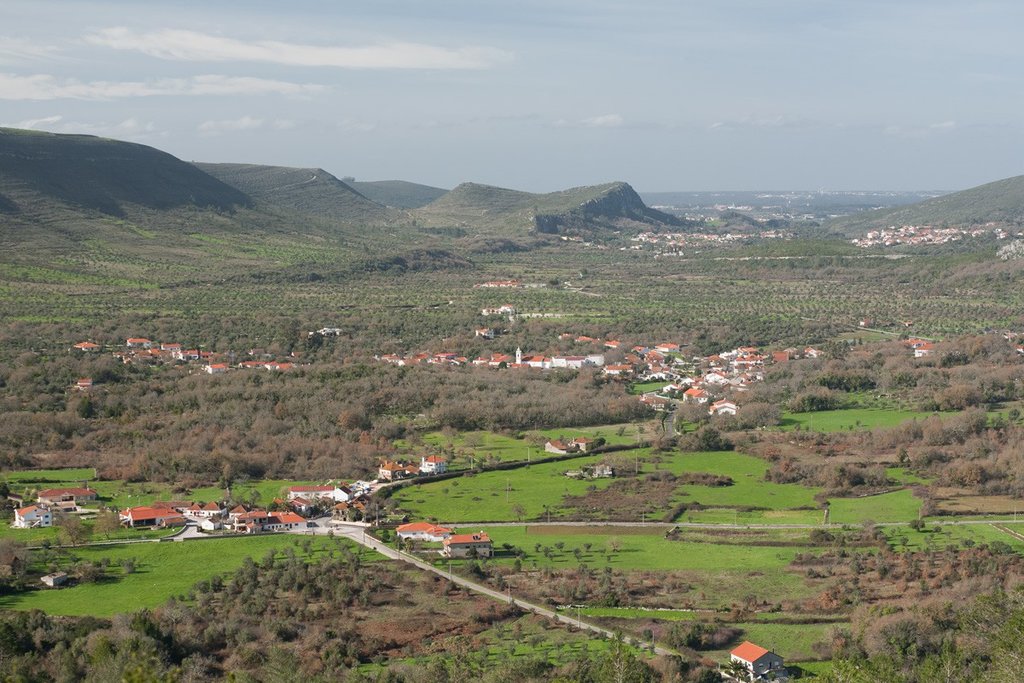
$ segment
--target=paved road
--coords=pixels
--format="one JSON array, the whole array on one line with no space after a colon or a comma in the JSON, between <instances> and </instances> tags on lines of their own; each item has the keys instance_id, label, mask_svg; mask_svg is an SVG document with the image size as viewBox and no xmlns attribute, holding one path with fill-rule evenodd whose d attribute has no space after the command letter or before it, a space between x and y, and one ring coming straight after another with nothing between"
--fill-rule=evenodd
<instances>
[{"instance_id":1,"label":"paved road","mask_svg":"<svg viewBox=\"0 0 1024 683\"><path fill-rule=\"evenodd\" d=\"M469 590L479 593L564 624L570 625L608 637L616 636L612 631L554 611L531 602L516 598L460 576L445 571L412 556L385 545L366 532L366 526L362 524L326 524L324 520L316 520L317 526L304 530L307 533L325 534L332 530L335 536L342 536L371 549L389 558L410 564L422 570L431 572ZM660 655L679 656L679 652L656 645L653 650ZM651 649L651 643L637 641L638 646L645 649Z\"/></svg>"}]
</instances>

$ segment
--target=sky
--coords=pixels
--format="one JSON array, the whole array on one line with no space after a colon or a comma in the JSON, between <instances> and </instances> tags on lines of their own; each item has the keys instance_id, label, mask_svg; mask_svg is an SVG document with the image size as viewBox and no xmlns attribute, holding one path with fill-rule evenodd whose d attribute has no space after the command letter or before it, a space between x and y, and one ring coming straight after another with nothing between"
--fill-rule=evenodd
<instances>
[{"instance_id":1,"label":"sky","mask_svg":"<svg viewBox=\"0 0 1024 683\"><path fill-rule=\"evenodd\" d=\"M153 145L186 160L315 167L360 180L402 179L448 188L466 180L538 192L623 179L641 191L759 190L956 190L1024 173L1024 6L1019 0L683 0L615 2L600 0L325 0L111 1L4 0L0 5L0 125L67 133L87 133Z\"/></svg>"}]
</instances>

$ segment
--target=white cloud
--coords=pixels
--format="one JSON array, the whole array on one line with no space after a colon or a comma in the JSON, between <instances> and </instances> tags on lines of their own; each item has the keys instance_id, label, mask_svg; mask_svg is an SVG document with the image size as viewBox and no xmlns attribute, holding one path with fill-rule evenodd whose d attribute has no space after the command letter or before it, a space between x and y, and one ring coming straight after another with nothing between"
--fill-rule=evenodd
<instances>
[{"instance_id":1,"label":"white cloud","mask_svg":"<svg viewBox=\"0 0 1024 683\"><path fill-rule=\"evenodd\" d=\"M92 44L120 50L128 50L167 60L210 62L237 61L263 62L295 66L319 66L361 69L480 69L511 59L512 54L495 48L470 46L455 49L411 42L393 42L356 47L306 45L276 41L247 41L192 31L165 29L149 32L138 32L126 27L110 27L88 35L84 39Z\"/></svg>"},{"instance_id":2,"label":"white cloud","mask_svg":"<svg viewBox=\"0 0 1024 683\"><path fill-rule=\"evenodd\" d=\"M621 127L625 122L624 118L618 114L606 114L583 119L581 122L582 125L590 127Z\"/></svg>"},{"instance_id":3,"label":"white cloud","mask_svg":"<svg viewBox=\"0 0 1024 683\"><path fill-rule=\"evenodd\" d=\"M204 75L187 78L173 78L144 81L92 81L84 82L73 79L59 79L49 74L37 74L25 76L0 72L0 100L46 100L61 99L104 100L134 97L159 96L240 95L304 95L323 90L323 86L312 84L304 84L250 77L232 77L221 75Z\"/></svg>"},{"instance_id":4,"label":"white cloud","mask_svg":"<svg viewBox=\"0 0 1024 683\"><path fill-rule=\"evenodd\" d=\"M297 125L295 121L286 119L277 119L272 124L275 129L280 130L289 130L294 129Z\"/></svg>"},{"instance_id":5,"label":"white cloud","mask_svg":"<svg viewBox=\"0 0 1024 683\"><path fill-rule=\"evenodd\" d=\"M6 36L0 36L0 64L6 64L52 58L58 51L58 47L40 44L38 42L22 38Z\"/></svg>"},{"instance_id":6,"label":"white cloud","mask_svg":"<svg viewBox=\"0 0 1024 683\"><path fill-rule=\"evenodd\" d=\"M47 129L63 120L62 115L53 115L45 117L24 120L17 122L0 124L5 127L24 129L36 129L41 127Z\"/></svg>"},{"instance_id":7,"label":"white cloud","mask_svg":"<svg viewBox=\"0 0 1024 683\"><path fill-rule=\"evenodd\" d=\"M201 133L212 135L228 132L251 130L260 129L264 124L264 120L248 116L244 116L238 119L222 120L211 120L205 121L199 124L198 129Z\"/></svg>"}]
</instances>

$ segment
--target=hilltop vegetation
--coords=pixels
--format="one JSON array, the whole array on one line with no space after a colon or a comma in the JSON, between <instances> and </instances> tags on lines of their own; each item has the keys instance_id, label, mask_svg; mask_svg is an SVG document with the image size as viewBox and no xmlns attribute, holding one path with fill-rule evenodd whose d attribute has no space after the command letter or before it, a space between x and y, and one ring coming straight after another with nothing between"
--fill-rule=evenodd
<instances>
[{"instance_id":1,"label":"hilltop vegetation","mask_svg":"<svg viewBox=\"0 0 1024 683\"><path fill-rule=\"evenodd\" d=\"M189 207L207 208L224 211L251 205L251 201L246 195L177 158L148 146L83 135L58 135L49 133L0 128L0 213L12 215L31 214L48 201L83 211L93 211L112 216L123 216L130 206L161 210Z\"/></svg>"},{"instance_id":2,"label":"hilltop vegetation","mask_svg":"<svg viewBox=\"0 0 1024 683\"><path fill-rule=\"evenodd\" d=\"M680 220L647 207L627 183L615 182L602 185L573 188L559 192L537 194L472 183L464 183L414 213L424 224L436 226L463 226L479 230L503 228L511 235L534 231L551 234L590 234L600 229L613 230L641 226L645 229L681 225Z\"/></svg>"},{"instance_id":3,"label":"hilltop vegetation","mask_svg":"<svg viewBox=\"0 0 1024 683\"><path fill-rule=\"evenodd\" d=\"M830 223L827 227L848 235L862 234L869 230L891 226L914 225L919 226L924 225L958 227L967 227L991 222L1019 227L1024 221L1024 176L1016 176L930 199L906 206L863 212L840 218Z\"/></svg>"},{"instance_id":4,"label":"hilltop vegetation","mask_svg":"<svg viewBox=\"0 0 1024 683\"><path fill-rule=\"evenodd\" d=\"M348 226L378 225L403 219L403 214L368 199L350 186L322 169L313 169L226 163L196 163L197 167L249 196L265 208L292 212L316 217Z\"/></svg>"},{"instance_id":5,"label":"hilltop vegetation","mask_svg":"<svg viewBox=\"0 0 1024 683\"><path fill-rule=\"evenodd\" d=\"M351 187L369 199L380 204L391 207L406 209L420 208L436 200L449 191L444 189L400 180L390 180L388 181L352 181L348 183Z\"/></svg>"}]
</instances>

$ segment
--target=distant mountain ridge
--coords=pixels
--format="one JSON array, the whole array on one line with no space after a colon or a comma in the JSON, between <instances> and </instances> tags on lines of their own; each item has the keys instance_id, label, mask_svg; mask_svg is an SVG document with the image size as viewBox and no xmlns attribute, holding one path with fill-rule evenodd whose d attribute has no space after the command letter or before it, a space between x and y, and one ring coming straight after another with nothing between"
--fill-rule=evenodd
<instances>
[{"instance_id":1,"label":"distant mountain ridge","mask_svg":"<svg viewBox=\"0 0 1024 683\"><path fill-rule=\"evenodd\" d=\"M517 231L534 231L547 234L590 232L602 229L645 228L683 225L679 219L646 206L632 187L622 181L599 185L579 187L551 193L538 194L473 183L463 183L430 204L413 212L417 218L430 225L459 225L475 228L504 227Z\"/></svg>"},{"instance_id":2,"label":"distant mountain ridge","mask_svg":"<svg viewBox=\"0 0 1024 683\"><path fill-rule=\"evenodd\" d=\"M242 192L169 154L148 146L85 135L67 135L0 127L0 211L11 214L47 202L57 202L63 205L121 217L128 206L165 210L191 206L226 211L252 205L251 199Z\"/></svg>"},{"instance_id":3,"label":"distant mountain ridge","mask_svg":"<svg viewBox=\"0 0 1024 683\"><path fill-rule=\"evenodd\" d=\"M321 168L300 168L246 164L196 162L196 167L242 192L264 206L313 216L346 224L384 224L402 220L404 214L369 199L346 183Z\"/></svg>"},{"instance_id":4,"label":"distant mountain ridge","mask_svg":"<svg viewBox=\"0 0 1024 683\"><path fill-rule=\"evenodd\" d=\"M353 188L369 199L383 205L403 209L410 209L419 208L432 202L444 195L448 190L421 184L398 180L386 180L384 181L345 181Z\"/></svg>"},{"instance_id":5,"label":"distant mountain ridge","mask_svg":"<svg viewBox=\"0 0 1024 683\"><path fill-rule=\"evenodd\" d=\"M991 223L1014 225L1024 225L1024 174L964 190L948 194L905 206L859 213L837 219L828 223L827 228L849 235L863 234L868 231L891 226L926 225L949 227L966 227Z\"/></svg>"}]
</instances>

